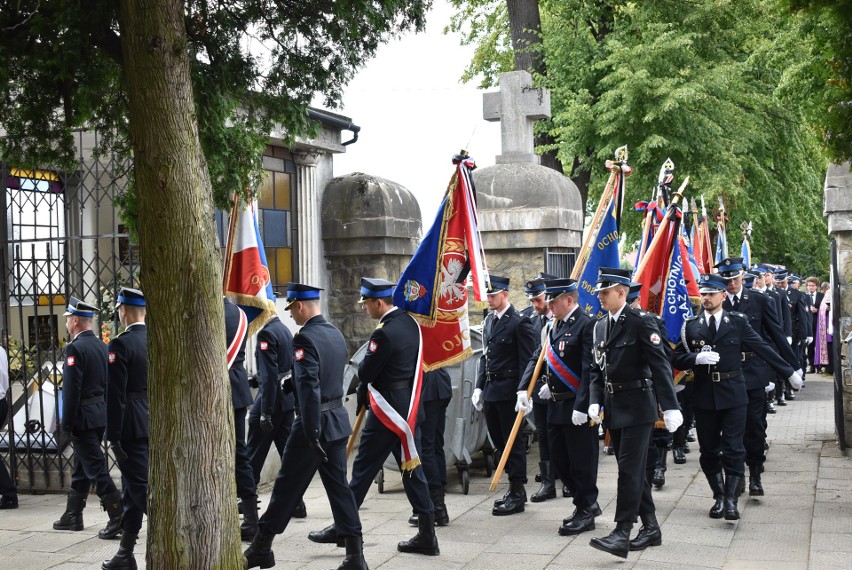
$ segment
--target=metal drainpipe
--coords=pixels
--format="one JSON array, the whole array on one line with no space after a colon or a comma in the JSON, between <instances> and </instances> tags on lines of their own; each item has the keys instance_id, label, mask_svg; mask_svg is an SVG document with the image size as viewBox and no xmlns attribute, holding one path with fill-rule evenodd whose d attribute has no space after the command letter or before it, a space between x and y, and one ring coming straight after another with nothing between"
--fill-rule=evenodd
<instances>
[{"instance_id":1,"label":"metal drainpipe","mask_svg":"<svg viewBox=\"0 0 852 570\"><path fill-rule=\"evenodd\" d=\"M341 143L343 146L347 146L356 142L358 139L360 127L351 122L311 109L307 110L309 118L333 126L340 128L342 130L349 130L353 133L353 137L351 140Z\"/></svg>"}]
</instances>

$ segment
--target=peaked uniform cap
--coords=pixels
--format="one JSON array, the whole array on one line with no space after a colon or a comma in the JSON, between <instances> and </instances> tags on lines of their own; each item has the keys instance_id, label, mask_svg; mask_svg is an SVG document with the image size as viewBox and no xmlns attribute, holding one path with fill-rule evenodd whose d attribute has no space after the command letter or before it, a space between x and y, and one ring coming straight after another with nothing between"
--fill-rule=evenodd
<instances>
[{"instance_id":1,"label":"peaked uniform cap","mask_svg":"<svg viewBox=\"0 0 852 570\"><path fill-rule=\"evenodd\" d=\"M498 276L492 274L489 277L489 281L487 294L489 295L498 293L502 291L508 291L509 289L510 278L506 277Z\"/></svg>"},{"instance_id":2,"label":"peaked uniform cap","mask_svg":"<svg viewBox=\"0 0 852 570\"><path fill-rule=\"evenodd\" d=\"M120 289L115 307L116 309L122 305L127 305L141 307L146 306L146 301L143 292L137 289L125 287Z\"/></svg>"},{"instance_id":3,"label":"peaked uniform cap","mask_svg":"<svg viewBox=\"0 0 852 570\"><path fill-rule=\"evenodd\" d=\"M717 293L726 291L727 284L725 278L717 274L711 274L702 278L699 284L699 293Z\"/></svg>"},{"instance_id":4,"label":"peaked uniform cap","mask_svg":"<svg viewBox=\"0 0 852 570\"><path fill-rule=\"evenodd\" d=\"M552 300L567 292L577 291L579 285L575 279L567 278L556 278L556 279L545 280L547 299Z\"/></svg>"},{"instance_id":5,"label":"peaked uniform cap","mask_svg":"<svg viewBox=\"0 0 852 570\"><path fill-rule=\"evenodd\" d=\"M556 278L556 276L546 273L539 273L537 276L524 283L524 291L527 297L531 299L539 296L545 293L546 285L546 281L551 280Z\"/></svg>"},{"instance_id":6,"label":"peaked uniform cap","mask_svg":"<svg viewBox=\"0 0 852 570\"><path fill-rule=\"evenodd\" d=\"M64 314L64 316L75 316L87 318L93 318L95 313L100 312L94 305L81 301L75 297L70 297L68 305Z\"/></svg>"},{"instance_id":7,"label":"peaked uniform cap","mask_svg":"<svg viewBox=\"0 0 852 570\"><path fill-rule=\"evenodd\" d=\"M309 300L315 300L319 299L321 295L320 293L324 289L290 281L287 285L287 291L286 298L287 304L284 309L289 309L292 304L298 301Z\"/></svg>"},{"instance_id":8,"label":"peaked uniform cap","mask_svg":"<svg viewBox=\"0 0 852 570\"><path fill-rule=\"evenodd\" d=\"M628 304L634 302L639 296L643 284L636 282L631 282L629 286L629 291L626 297L626 301Z\"/></svg>"},{"instance_id":9,"label":"peaked uniform cap","mask_svg":"<svg viewBox=\"0 0 852 570\"><path fill-rule=\"evenodd\" d=\"M596 292L618 285L624 285L629 287L631 280L631 273L629 270L617 268L600 268L595 289Z\"/></svg>"},{"instance_id":10,"label":"peaked uniform cap","mask_svg":"<svg viewBox=\"0 0 852 570\"><path fill-rule=\"evenodd\" d=\"M373 299L384 298L392 296L395 284L384 279L378 278L361 278L360 287L360 292L361 296L358 302L362 303L368 299Z\"/></svg>"},{"instance_id":11,"label":"peaked uniform cap","mask_svg":"<svg viewBox=\"0 0 852 570\"><path fill-rule=\"evenodd\" d=\"M718 269L718 274L726 279L733 279L742 275L744 269L744 261L742 257L730 257L723 260L714 266Z\"/></svg>"}]
</instances>

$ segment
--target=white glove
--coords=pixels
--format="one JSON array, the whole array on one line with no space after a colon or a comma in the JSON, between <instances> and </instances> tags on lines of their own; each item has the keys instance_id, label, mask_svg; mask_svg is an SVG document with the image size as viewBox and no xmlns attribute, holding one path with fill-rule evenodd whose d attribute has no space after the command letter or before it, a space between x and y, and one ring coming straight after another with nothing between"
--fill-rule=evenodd
<instances>
[{"instance_id":1,"label":"white glove","mask_svg":"<svg viewBox=\"0 0 852 570\"><path fill-rule=\"evenodd\" d=\"M666 410L663 412L664 420L667 430L672 433L676 431L683 423L683 415L679 409L674 409L670 410Z\"/></svg>"},{"instance_id":2,"label":"white glove","mask_svg":"<svg viewBox=\"0 0 852 570\"><path fill-rule=\"evenodd\" d=\"M793 373L788 379L789 382L792 388L796 390L799 390L803 384L803 379L800 373L798 371Z\"/></svg>"},{"instance_id":3,"label":"white glove","mask_svg":"<svg viewBox=\"0 0 852 570\"><path fill-rule=\"evenodd\" d=\"M795 371L800 377L804 377L804 374L802 368L800 368Z\"/></svg>"},{"instance_id":4,"label":"white glove","mask_svg":"<svg viewBox=\"0 0 852 570\"><path fill-rule=\"evenodd\" d=\"M517 399L515 407L515 412L523 411L524 415L529 414L532 410L532 404L526 391L517 391Z\"/></svg>"},{"instance_id":5,"label":"white glove","mask_svg":"<svg viewBox=\"0 0 852 570\"><path fill-rule=\"evenodd\" d=\"M811 345L813 342L814 338L811 336L810 336L806 338L806 343L807 345Z\"/></svg>"},{"instance_id":6,"label":"white glove","mask_svg":"<svg viewBox=\"0 0 852 570\"><path fill-rule=\"evenodd\" d=\"M697 353L695 361L696 365L711 365L715 364L719 362L720 357L718 353L714 351L705 351Z\"/></svg>"},{"instance_id":7,"label":"white glove","mask_svg":"<svg viewBox=\"0 0 852 570\"><path fill-rule=\"evenodd\" d=\"M788 343L788 344L792 345L792 337L788 336L787 338L786 336L786 339Z\"/></svg>"},{"instance_id":8,"label":"white glove","mask_svg":"<svg viewBox=\"0 0 852 570\"><path fill-rule=\"evenodd\" d=\"M773 382L769 382L769 383L765 388L765 392L767 393L772 392L775 388L775 383Z\"/></svg>"},{"instance_id":9,"label":"white glove","mask_svg":"<svg viewBox=\"0 0 852 570\"><path fill-rule=\"evenodd\" d=\"M482 401L482 389L476 388L473 392L471 400L473 406L476 410L481 412L483 408Z\"/></svg>"},{"instance_id":10,"label":"white glove","mask_svg":"<svg viewBox=\"0 0 852 570\"><path fill-rule=\"evenodd\" d=\"M538 393L539 398L544 399L542 400L547 400L551 399L551 391L548 384L544 383Z\"/></svg>"},{"instance_id":11,"label":"white glove","mask_svg":"<svg viewBox=\"0 0 852 570\"><path fill-rule=\"evenodd\" d=\"M600 404L593 404L589 406L588 413L588 417L593 421L599 423L601 422L600 411Z\"/></svg>"},{"instance_id":12,"label":"white glove","mask_svg":"<svg viewBox=\"0 0 852 570\"><path fill-rule=\"evenodd\" d=\"M572 414L572 423L577 426L581 426L588 422L588 415L585 413L575 410L574 410Z\"/></svg>"}]
</instances>

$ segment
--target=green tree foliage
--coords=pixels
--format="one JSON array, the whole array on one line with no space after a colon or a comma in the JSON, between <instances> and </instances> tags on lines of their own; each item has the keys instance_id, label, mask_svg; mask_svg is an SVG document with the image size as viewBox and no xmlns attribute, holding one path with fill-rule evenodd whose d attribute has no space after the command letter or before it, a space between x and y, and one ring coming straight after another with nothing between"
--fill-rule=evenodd
<instances>
[{"instance_id":1,"label":"green tree foliage","mask_svg":"<svg viewBox=\"0 0 852 570\"><path fill-rule=\"evenodd\" d=\"M602 165L617 146L628 144L634 173L628 180L627 204L650 197L661 163L670 156L676 164L676 184L689 174L688 196L702 196L714 206L721 195L725 201L732 229L745 219L754 221L753 250L756 259L788 264L800 271L824 274L828 261L826 227L821 215L822 182L827 161L819 136L802 109L790 105L778 88L787 84L796 63L808 55L813 43L802 31L802 19L778 5L755 0L719 1L712 0L637 2L610 0L541 0L542 46L548 75L536 80L550 89L554 118L543 126L553 134L561 163L576 166L570 176L575 179L583 170L591 173L588 208L593 208L607 177ZM479 31L483 46L498 46L507 29L483 27ZM628 241L637 238L640 217L627 213L622 226ZM474 60L469 72L488 73L489 65ZM739 236L730 231L730 244L739 243Z\"/></svg>"},{"instance_id":2,"label":"green tree foliage","mask_svg":"<svg viewBox=\"0 0 852 570\"><path fill-rule=\"evenodd\" d=\"M405 30L422 28L431 0L362 0L302 2L275 0L222 1L186 0L185 25L193 71L192 79L200 136L218 207L227 207L235 192L254 192L261 173L261 152L274 126L291 140L312 130L305 111L312 99L319 94L328 106L339 104L343 88L362 62L374 55L380 43ZM72 128L96 128L106 135L100 150L129 152L127 114L118 19L119 2L98 0L83 3L66 0L20 0L0 6L0 119L7 134L0 145L4 159L24 166L42 164L71 167L74 155Z\"/></svg>"}]
</instances>

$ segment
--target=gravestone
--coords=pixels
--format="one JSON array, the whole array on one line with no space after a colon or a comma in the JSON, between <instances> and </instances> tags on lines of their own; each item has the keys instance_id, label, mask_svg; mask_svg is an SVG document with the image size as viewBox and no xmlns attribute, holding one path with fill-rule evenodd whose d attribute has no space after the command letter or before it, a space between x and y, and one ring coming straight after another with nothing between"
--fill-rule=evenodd
<instances>
[{"instance_id":1,"label":"gravestone","mask_svg":"<svg viewBox=\"0 0 852 570\"><path fill-rule=\"evenodd\" d=\"M489 270L495 274L508 276L511 281L510 300L519 309L528 305L521 286L526 280L545 269L545 253L575 253L581 245L584 219L584 206L578 189L569 178L552 169L540 165L540 157L534 153L533 121L550 116L550 95L546 89L533 87L531 75L524 70L500 74L498 92L486 93L483 98L483 116L488 121L501 121L501 138L502 154L496 157L497 164L475 170L473 176L478 198L479 222Z\"/></svg>"}]
</instances>

